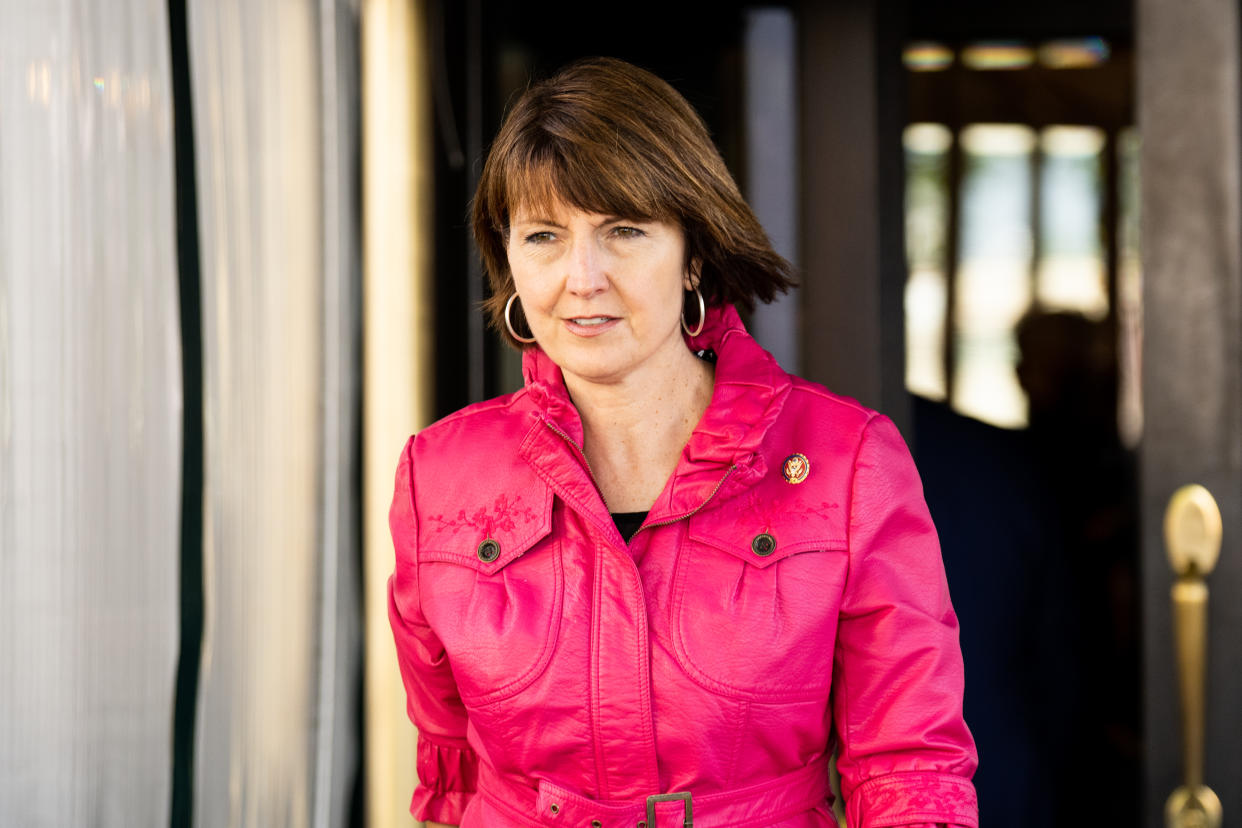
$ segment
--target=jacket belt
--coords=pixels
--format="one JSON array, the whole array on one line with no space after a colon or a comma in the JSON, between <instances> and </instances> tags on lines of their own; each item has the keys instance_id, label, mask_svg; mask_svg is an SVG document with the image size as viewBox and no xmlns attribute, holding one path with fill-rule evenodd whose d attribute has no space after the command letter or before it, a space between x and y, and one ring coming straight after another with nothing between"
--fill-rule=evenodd
<instances>
[{"instance_id":1,"label":"jacket belt","mask_svg":"<svg viewBox=\"0 0 1242 828\"><path fill-rule=\"evenodd\" d=\"M661 828L692 825L696 828L721 828L769 824L827 803L829 796L828 757L820 757L803 768L766 781L734 790L701 795L662 796L636 801L602 801L583 796L546 780L535 781L495 773L484 763L479 767L478 792L493 806L528 826L562 826L566 828ZM655 823L648 822L648 808L655 810Z\"/></svg>"}]
</instances>

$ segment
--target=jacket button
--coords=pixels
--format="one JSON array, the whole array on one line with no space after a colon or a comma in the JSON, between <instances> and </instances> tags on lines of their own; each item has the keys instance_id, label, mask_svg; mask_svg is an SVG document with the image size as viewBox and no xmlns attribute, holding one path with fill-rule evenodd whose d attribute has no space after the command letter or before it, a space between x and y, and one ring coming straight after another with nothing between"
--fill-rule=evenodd
<instances>
[{"instance_id":1,"label":"jacket button","mask_svg":"<svg viewBox=\"0 0 1242 828\"><path fill-rule=\"evenodd\" d=\"M491 562L496 560L500 554L500 544L495 540L489 538L482 541L477 548L477 555L480 560L484 562Z\"/></svg>"},{"instance_id":2,"label":"jacket button","mask_svg":"<svg viewBox=\"0 0 1242 828\"><path fill-rule=\"evenodd\" d=\"M774 537L768 533L761 533L754 538L751 545L752 551L757 555L765 557L772 554L776 547L776 542Z\"/></svg>"},{"instance_id":3,"label":"jacket button","mask_svg":"<svg viewBox=\"0 0 1242 828\"><path fill-rule=\"evenodd\" d=\"M597 819L591 821L592 828L602 828L602 822Z\"/></svg>"}]
</instances>

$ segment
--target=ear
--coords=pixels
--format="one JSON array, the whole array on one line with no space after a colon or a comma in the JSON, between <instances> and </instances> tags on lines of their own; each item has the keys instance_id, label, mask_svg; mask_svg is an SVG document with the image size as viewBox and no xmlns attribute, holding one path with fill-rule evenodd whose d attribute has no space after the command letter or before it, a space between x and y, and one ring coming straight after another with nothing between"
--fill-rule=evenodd
<instances>
[{"instance_id":1,"label":"ear","mask_svg":"<svg viewBox=\"0 0 1242 828\"><path fill-rule=\"evenodd\" d=\"M702 260L696 256L690 262L683 279L683 283L684 289L688 292L695 290L700 285Z\"/></svg>"}]
</instances>

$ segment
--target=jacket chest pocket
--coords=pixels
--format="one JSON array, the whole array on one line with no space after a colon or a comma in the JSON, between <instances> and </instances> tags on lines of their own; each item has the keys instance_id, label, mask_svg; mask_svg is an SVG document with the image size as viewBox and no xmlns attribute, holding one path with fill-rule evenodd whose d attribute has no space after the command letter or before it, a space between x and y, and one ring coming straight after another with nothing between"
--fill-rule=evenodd
<instances>
[{"instance_id":1,"label":"jacket chest pocket","mask_svg":"<svg viewBox=\"0 0 1242 828\"><path fill-rule=\"evenodd\" d=\"M546 670L556 645L562 613L564 577L560 540L550 534L550 492L545 507L538 510L540 519L530 525L507 529L490 526L474 531L461 531L420 543L420 597L424 614L444 646L463 702L475 706L501 701L522 692Z\"/></svg>"},{"instance_id":2,"label":"jacket chest pocket","mask_svg":"<svg viewBox=\"0 0 1242 828\"><path fill-rule=\"evenodd\" d=\"M807 536L795 528L738 525L724 526L706 516L691 521L677 560L673 584L671 630L675 654L686 673L700 685L717 693L759 701L795 701L827 696L831 685L833 653L840 599L847 572L845 542Z\"/></svg>"}]
</instances>

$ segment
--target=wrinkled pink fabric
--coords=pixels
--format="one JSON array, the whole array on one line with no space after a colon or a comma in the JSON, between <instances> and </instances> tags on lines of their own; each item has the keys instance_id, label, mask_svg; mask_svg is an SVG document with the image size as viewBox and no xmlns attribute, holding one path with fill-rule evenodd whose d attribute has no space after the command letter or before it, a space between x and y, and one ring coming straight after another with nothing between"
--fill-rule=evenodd
<instances>
[{"instance_id":1,"label":"wrinkled pink fabric","mask_svg":"<svg viewBox=\"0 0 1242 828\"><path fill-rule=\"evenodd\" d=\"M732 308L713 308L701 334L686 343L718 354L713 399L643 526L628 544L620 537L581 454L582 426L556 366L536 348L526 350L524 390L464 409L412 437L400 461L390 522L397 553L388 604L411 717L419 729L418 784L411 806L416 818L472 826L636 825L650 794L690 792L695 825L831 826L825 759L836 748L850 828L933 825L977 826L974 743L961 715L963 676L957 629L935 534L909 453L890 420L785 372L748 336ZM784 461L794 453L806 456L810 471L803 482L788 481ZM658 825L682 825L681 802L656 806Z\"/></svg>"}]
</instances>

